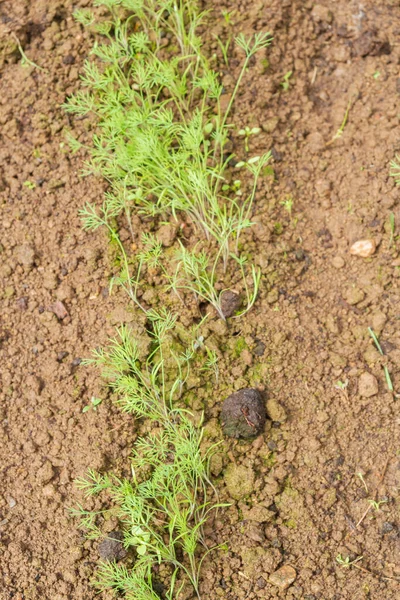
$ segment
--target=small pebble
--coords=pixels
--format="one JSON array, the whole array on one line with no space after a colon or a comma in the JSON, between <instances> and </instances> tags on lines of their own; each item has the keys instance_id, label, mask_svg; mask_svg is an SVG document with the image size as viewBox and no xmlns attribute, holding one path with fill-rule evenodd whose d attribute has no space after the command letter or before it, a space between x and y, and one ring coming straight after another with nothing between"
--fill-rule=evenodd
<instances>
[{"instance_id":1,"label":"small pebble","mask_svg":"<svg viewBox=\"0 0 400 600\"><path fill-rule=\"evenodd\" d=\"M230 290L227 290L222 293L221 297L220 304L221 311L225 318L231 317L239 310L241 303L241 296L237 293Z\"/></svg>"},{"instance_id":2,"label":"small pebble","mask_svg":"<svg viewBox=\"0 0 400 600\"><path fill-rule=\"evenodd\" d=\"M101 541L98 547L98 551L100 556L102 560L112 561L116 561L121 560L126 557L127 553L123 545L123 541L124 537L123 532L116 530L110 532L106 538Z\"/></svg>"},{"instance_id":3,"label":"small pebble","mask_svg":"<svg viewBox=\"0 0 400 600\"><path fill-rule=\"evenodd\" d=\"M377 380L373 374L365 372L361 374L359 379L358 388L360 396L367 398L371 397L378 394L379 389Z\"/></svg>"},{"instance_id":4,"label":"small pebble","mask_svg":"<svg viewBox=\"0 0 400 600\"><path fill-rule=\"evenodd\" d=\"M383 535L387 534L391 532L395 529L395 525L392 523L386 521L386 522L383 523L381 531Z\"/></svg>"},{"instance_id":5,"label":"small pebble","mask_svg":"<svg viewBox=\"0 0 400 600\"><path fill-rule=\"evenodd\" d=\"M332 266L337 269L340 269L344 267L345 265L345 260L340 256L335 256L332 260Z\"/></svg>"},{"instance_id":6,"label":"small pebble","mask_svg":"<svg viewBox=\"0 0 400 600\"><path fill-rule=\"evenodd\" d=\"M373 240L359 240L352 245L350 249L350 254L357 256L363 257L365 258L373 255L376 249L376 242Z\"/></svg>"},{"instance_id":7,"label":"small pebble","mask_svg":"<svg viewBox=\"0 0 400 600\"><path fill-rule=\"evenodd\" d=\"M266 420L266 413L264 400L261 394L258 390L250 388L245 388L230 395L223 403L221 413L221 424L225 435L235 438L249 438L257 436L263 431Z\"/></svg>"},{"instance_id":8,"label":"small pebble","mask_svg":"<svg viewBox=\"0 0 400 600\"><path fill-rule=\"evenodd\" d=\"M288 565L285 565L270 575L269 582L283 590L287 589L291 584L295 581L297 574L294 568Z\"/></svg>"}]
</instances>

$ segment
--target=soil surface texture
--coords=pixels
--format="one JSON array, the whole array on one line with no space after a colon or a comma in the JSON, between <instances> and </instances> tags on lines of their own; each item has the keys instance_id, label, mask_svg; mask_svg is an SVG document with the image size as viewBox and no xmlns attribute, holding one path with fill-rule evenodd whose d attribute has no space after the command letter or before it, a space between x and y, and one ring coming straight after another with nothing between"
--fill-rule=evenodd
<instances>
[{"instance_id":1,"label":"soil surface texture","mask_svg":"<svg viewBox=\"0 0 400 600\"><path fill-rule=\"evenodd\" d=\"M229 65L225 66L216 36L226 40L240 32L270 31L275 38L263 59L254 59L231 116L236 127L261 127L249 142L251 156L272 150L271 170L258 187L253 218L256 223L243 240L262 272L260 293L253 309L244 317L223 322L214 317L206 323L205 337L218 352L220 378L193 393L192 410L205 413L205 437L210 443L222 440L221 407L227 396L244 388L257 388L265 399L267 418L262 434L250 439L225 438L211 467L221 502L232 503L210 522L205 533L210 545L227 543L204 561L201 589L203 599L394 600L400 598L400 439L399 420L400 364L400 192L389 175L389 163L400 150L399 104L400 8L395 0L226 0L207 3L211 10L208 43L218 56L225 93L231 93L239 67L238 54L231 48ZM100 555L116 553L118 523L111 519L103 525L108 546L86 540L70 510L84 500L73 482L89 468L129 473L129 456L137 433L134 422L111 402L97 372L81 364L92 348L102 345L120 323L129 323L140 337L144 321L129 305L123 292L108 293L112 265L104 232L83 233L77 210L87 201L100 204L106 185L100 180L80 175L83 155L72 156L65 133L73 128L83 142L92 123L67 116L61 106L67 96L79 88L79 73L95 38L72 19L73 9L91 5L87 0L6 0L0 4L1 131L0 160L1 233L0 244L0 600L106 600L112 593L98 595L91 584ZM372 253L365 258L349 251L358 240L371 240ZM195 318L194 311L181 309L180 320L187 327ZM367 330L370 326L379 338L384 355L379 353ZM18 44L37 66L22 65ZM395 392L389 390L383 367L389 371ZM94 500L86 507L101 510L100 501ZM90 400L103 398L95 410ZM340 557L353 565L340 565Z\"/></svg>"}]
</instances>

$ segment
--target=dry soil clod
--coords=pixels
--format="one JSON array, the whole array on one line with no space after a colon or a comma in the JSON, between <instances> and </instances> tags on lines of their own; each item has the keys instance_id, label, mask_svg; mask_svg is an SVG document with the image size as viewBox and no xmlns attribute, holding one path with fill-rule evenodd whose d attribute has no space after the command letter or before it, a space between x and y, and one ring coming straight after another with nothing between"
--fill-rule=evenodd
<instances>
[{"instance_id":1,"label":"dry soil clod","mask_svg":"<svg viewBox=\"0 0 400 600\"><path fill-rule=\"evenodd\" d=\"M263 431L266 419L266 414L265 403L261 393L257 389L245 388L230 395L223 403L221 414L221 422L224 434L230 437L237 438L249 438L257 436Z\"/></svg>"}]
</instances>

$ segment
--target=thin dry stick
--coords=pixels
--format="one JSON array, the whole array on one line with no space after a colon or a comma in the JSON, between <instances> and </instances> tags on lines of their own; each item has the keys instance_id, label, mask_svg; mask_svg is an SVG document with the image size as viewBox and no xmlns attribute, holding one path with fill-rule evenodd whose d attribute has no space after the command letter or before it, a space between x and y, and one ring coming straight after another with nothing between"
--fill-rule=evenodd
<instances>
[{"instance_id":1,"label":"thin dry stick","mask_svg":"<svg viewBox=\"0 0 400 600\"><path fill-rule=\"evenodd\" d=\"M361 571L379 578L386 580L396 581L400 581L400 577L392 577L384 575L372 570L370 570L357 564L352 564L351 566Z\"/></svg>"}]
</instances>

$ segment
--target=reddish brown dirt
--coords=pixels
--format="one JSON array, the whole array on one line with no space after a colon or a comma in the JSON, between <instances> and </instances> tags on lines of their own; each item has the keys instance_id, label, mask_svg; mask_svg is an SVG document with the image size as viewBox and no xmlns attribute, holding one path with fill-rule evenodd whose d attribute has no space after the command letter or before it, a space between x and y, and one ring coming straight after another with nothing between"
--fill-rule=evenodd
<instances>
[{"instance_id":1,"label":"reddish brown dirt","mask_svg":"<svg viewBox=\"0 0 400 600\"><path fill-rule=\"evenodd\" d=\"M208 537L218 543L228 540L228 549L212 556L204 566L203 598L218 599L393 600L400 595L399 531L400 441L397 398L387 390L382 365L387 363L396 390L400 389L399 276L400 256L395 243L390 244L389 213L400 227L399 192L388 175L388 163L400 149L398 116L400 8L393 2L275 0L219 4L214 32L224 37L236 31L272 30L275 40L267 54L270 65L254 63L238 102L234 120L237 125L261 126L264 132L250 141L252 153L273 149L275 178L260 185L255 210L257 225L247 242L264 274L257 307L246 317L227 326L216 320L208 324L208 337L221 349L219 390L199 390L196 410L206 406L207 436L219 438L218 419L222 400L234 390L254 384L267 390L269 415L275 420L254 443L229 443L213 467L222 499L234 503L209 526ZM1 132L2 261L0 453L0 592L2 600L88 600L97 597L90 585L98 555L97 545L84 540L68 510L81 499L72 482L88 468L123 470L134 438L132 422L106 401L95 412L81 413L91 396L106 395L95 373L79 365L79 360L104 341L120 321L137 322L123 295L107 297L108 260L107 241L101 234L83 234L76 212L85 200L101 201L103 184L79 177L80 159L72 158L64 142L64 130L69 124L59 104L78 86L78 74L91 42L71 18L73 3L68 1L21 0L0 4L2 25ZM284 592L268 581L270 574L285 564L295 568L296 580ZM349 255L352 242L372 237L379 246L369 260ZM15 32L28 56L47 71L22 68L10 32ZM239 472L252 481L251 494L238 499L232 481ZM379 392L367 397L362 394L362 373L374 375ZM380 336L385 353L383 360L368 339L368 325ZM339 553L352 559L363 556L356 568L345 569L335 562ZM231 31L218 16L220 7L235 11ZM224 69L224 83L228 92L235 78L235 65ZM61 319L48 309L59 299L69 314ZM349 117L342 136L331 143L350 102ZM290 196L294 199L291 220L281 203ZM287 92L279 85L288 71L293 71ZM368 499L385 500L378 511L370 507ZM335 387L338 381L349 381L344 392ZM248 512L265 508L263 517Z\"/></svg>"}]
</instances>

